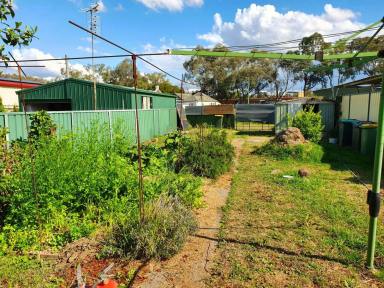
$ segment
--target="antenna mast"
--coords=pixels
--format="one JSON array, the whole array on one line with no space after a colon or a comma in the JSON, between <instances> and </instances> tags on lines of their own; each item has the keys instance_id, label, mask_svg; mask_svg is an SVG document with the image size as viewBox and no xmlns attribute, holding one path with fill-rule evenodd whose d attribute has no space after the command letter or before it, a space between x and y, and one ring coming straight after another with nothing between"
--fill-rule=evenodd
<instances>
[{"instance_id":1,"label":"antenna mast","mask_svg":"<svg viewBox=\"0 0 384 288\"><path fill-rule=\"evenodd\" d=\"M91 31L96 34L98 33L99 23L99 19L97 15L101 8L99 3L95 3L90 5L91 6L84 11L90 14L90 31ZM93 86L93 105L94 110L97 110L97 101L96 80L96 75L94 63L94 34L91 34L91 43L92 65Z\"/></svg>"}]
</instances>

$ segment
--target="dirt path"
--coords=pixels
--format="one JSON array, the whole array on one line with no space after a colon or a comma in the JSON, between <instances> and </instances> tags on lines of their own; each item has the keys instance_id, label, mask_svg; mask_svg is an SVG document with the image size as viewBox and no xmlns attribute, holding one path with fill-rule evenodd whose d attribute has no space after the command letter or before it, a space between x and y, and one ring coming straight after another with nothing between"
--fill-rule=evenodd
<instances>
[{"instance_id":1,"label":"dirt path","mask_svg":"<svg viewBox=\"0 0 384 288\"><path fill-rule=\"evenodd\" d=\"M233 175L236 171L239 155L240 157L242 146L245 141L260 142L267 138L253 137L251 138L235 138L232 142L235 148L236 155L234 168L229 172L223 175L216 180L206 181L203 188L205 206L196 211L200 229L198 231L195 236L191 237L184 247L181 252L174 257L166 261L158 263L151 262L140 271L137 276L133 287L147 288L186 287L205 287L204 280L210 276L210 266L214 264L211 262L217 242L206 238L216 238L219 231L221 216L221 209L225 205L227 197L231 187L231 183Z\"/></svg>"}]
</instances>

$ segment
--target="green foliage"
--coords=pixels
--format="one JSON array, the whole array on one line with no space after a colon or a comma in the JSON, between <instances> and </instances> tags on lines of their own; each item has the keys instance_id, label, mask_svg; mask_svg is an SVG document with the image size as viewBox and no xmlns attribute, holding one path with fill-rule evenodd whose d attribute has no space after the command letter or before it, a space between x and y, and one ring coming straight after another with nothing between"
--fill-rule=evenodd
<instances>
[{"instance_id":1,"label":"green foliage","mask_svg":"<svg viewBox=\"0 0 384 288\"><path fill-rule=\"evenodd\" d=\"M57 287L61 286L63 281L55 276L52 272L53 267L50 263L24 256L0 256L0 287L37 287L42 288Z\"/></svg>"},{"instance_id":2,"label":"green foliage","mask_svg":"<svg viewBox=\"0 0 384 288\"><path fill-rule=\"evenodd\" d=\"M6 161L0 161L0 168L9 165L8 169L2 169L5 174L0 183L0 254L12 251L24 251L61 247L67 243L88 235L98 227L111 226L121 218L125 218L127 214L138 213L138 180L137 149L130 144L132 139L124 138L118 129L114 129L114 139L110 140L109 127L95 124L93 127L78 134L61 135L60 137L40 137L49 133L50 122L44 117L40 117L34 122L39 123L34 130L38 142L18 144L13 145ZM189 174L175 172L173 161L175 151L159 145L150 144L143 146L143 162L145 201L152 201L162 195L176 197L187 207L195 207L201 205L201 179Z\"/></svg>"},{"instance_id":3,"label":"green foliage","mask_svg":"<svg viewBox=\"0 0 384 288\"><path fill-rule=\"evenodd\" d=\"M149 259L153 258L160 259L167 259L174 255L181 249L189 235L197 229L197 222L191 210L186 207L175 197L162 196L158 199L147 204L145 208L146 213L142 224L136 215L130 215L126 218L120 219L114 225L108 245L104 247L103 256L128 256L137 259Z\"/></svg>"},{"instance_id":4,"label":"green foliage","mask_svg":"<svg viewBox=\"0 0 384 288\"><path fill-rule=\"evenodd\" d=\"M2 102L2 98L0 96L0 112L5 112L5 108Z\"/></svg>"},{"instance_id":5,"label":"green foliage","mask_svg":"<svg viewBox=\"0 0 384 288\"><path fill-rule=\"evenodd\" d=\"M310 143L294 145L290 146L286 145L281 145L274 143L270 142L257 148L254 153L257 155L263 155L271 157L278 160L289 159L294 159L300 161L321 162L324 156L324 152L323 147L319 145L314 143Z\"/></svg>"},{"instance_id":6,"label":"green foliage","mask_svg":"<svg viewBox=\"0 0 384 288\"><path fill-rule=\"evenodd\" d=\"M313 107L306 110L300 111L293 117L292 121L291 126L299 128L305 138L306 139L312 142L317 143L321 140L324 127L322 120L321 113L314 113Z\"/></svg>"},{"instance_id":7,"label":"green foliage","mask_svg":"<svg viewBox=\"0 0 384 288\"><path fill-rule=\"evenodd\" d=\"M39 112L32 114L30 117L31 124L30 125L29 137L32 141L36 141L43 137L48 137L54 135L56 128L56 126L51 117L46 111L39 111Z\"/></svg>"},{"instance_id":8,"label":"green foliage","mask_svg":"<svg viewBox=\"0 0 384 288\"><path fill-rule=\"evenodd\" d=\"M11 26L10 19L15 17L14 6L13 0L0 0L0 21L1 25L0 32L0 36L4 44L0 44L0 55L3 60L9 60L8 56L5 52L6 46L16 47L17 46L28 46L32 41L37 31L37 27L26 26L23 30L22 26L22 22L16 21L13 26Z\"/></svg>"},{"instance_id":9,"label":"green foliage","mask_svg":"<svg viewBox=\"0 0 384 288\"><path fill-rule=\"evenodd\" d=\"M177 169L188 171L195 175L212 178L216 178L229 170L233 162L234 154L234 149L228 140L226 132L223 130L215 130L217 129L210 130L206 129L207 133L202 135L195 135L191 137L185 137L181 139L181 149L176 164Z\"/></svg>"}]
</instances>

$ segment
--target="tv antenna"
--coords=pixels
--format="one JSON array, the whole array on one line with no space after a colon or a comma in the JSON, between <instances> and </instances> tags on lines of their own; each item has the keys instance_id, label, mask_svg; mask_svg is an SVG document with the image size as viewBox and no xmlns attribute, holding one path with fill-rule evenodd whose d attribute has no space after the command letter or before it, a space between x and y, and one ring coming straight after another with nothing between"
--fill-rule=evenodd
<instances>
[{"instance_id":1,"label":"tv antenna","mask_svg":"<svg viewBox=\"0 0 384 288\"><path fill-rule=\"evenodd\" d=\"M91 68L92 66L93 86L93 102L94 110L97 110L97 101L96 80L96 76L94 58L94 35L99 33L99 26L100 28L99 21L99 16L96 14L101 11L102 8L99 2L97 2L92 4L91 3L90 7L83 10L84 12L89 13L90 17L89 20L90 32L91 30L94 34L92 34L91 35L91 49L92 61Z\"/></svg>"}]
</instances>

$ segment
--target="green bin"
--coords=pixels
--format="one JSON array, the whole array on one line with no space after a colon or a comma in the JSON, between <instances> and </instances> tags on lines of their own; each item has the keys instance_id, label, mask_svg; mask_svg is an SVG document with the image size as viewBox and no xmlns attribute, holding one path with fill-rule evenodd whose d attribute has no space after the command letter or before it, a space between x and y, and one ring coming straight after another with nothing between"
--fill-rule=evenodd
<instances>
[{"instance_id":1,"label":"green bin","mask_svg":"<svg viewBox=\"0 0 384 288\"><path fill-rule=\"evenodd\" d=\"M339 120L339 141L338 141L340 146L353 146L353 133L354 127L358 127L361 123L361 121L353 119L343 119ZM356 146L360 142L359 139L361 137L357 137L360 136L356 134Z\"/></svg>"},{"instance_id":2,"label":"green bin","mask_svg":"<svg viewBox=\"0 0 384 288\"><path fill-rule=\"evenodd\" d=\"M361 143L361 132L360 125L355 125L358 123L353 123L352 126L352 148L355 150L360 151Z\"/></svg>"},{"instance_id":3,"label":"green bin","mask_svg":"<svg viewBox=\"0 0 384 288\"><path fill-rule=\"evenodd\" d=\"M360 126L361 142L360 152L365 155L368 155L373 157L375 152L376 139L377 129L377 125L373 124L364 124Z\"/></svg>"}]
</instances>

